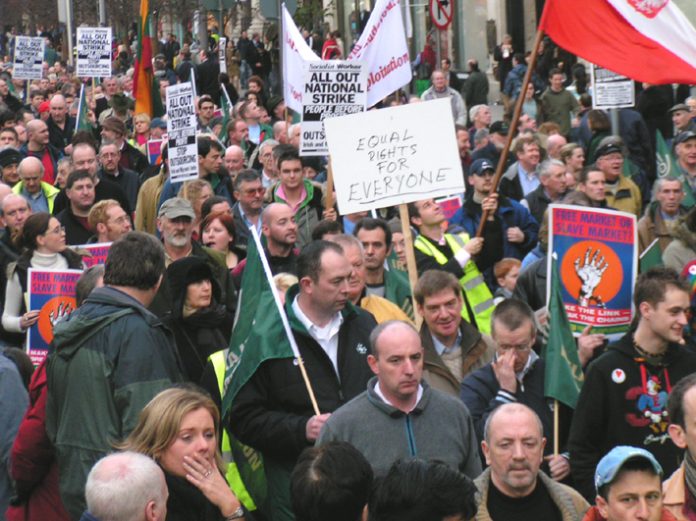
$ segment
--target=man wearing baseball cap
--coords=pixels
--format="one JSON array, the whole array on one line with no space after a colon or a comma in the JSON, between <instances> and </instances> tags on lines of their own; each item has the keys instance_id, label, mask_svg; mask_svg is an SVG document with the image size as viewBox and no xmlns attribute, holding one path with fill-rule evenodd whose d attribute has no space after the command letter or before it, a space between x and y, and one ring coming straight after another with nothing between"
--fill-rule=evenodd
<instances>
[{"instance_id":1,"label":"man wearing baseball cap","mask_svg":"<svg viewBox=\"0 0 696 521\"><path fill-rule=\"evenodd\" d=\"M505 257L513 257L521 260L536 244L538 235L538 223L531 215L528 209L505 195L492 192L494 172L494 164L486 159L479 159L472 163L468 180L471 189L467 191L463 206L457 210L450 223L461 226L471 237L475 236L484 210L489 210L488 220L483 232L484 248L476 261L490 287L495 286L492 270L495 263Z\"/></svg>"},{"instance_id":2,"label":"man wearing baseball cap","mask_svg":"<svg viewBox=\"0 0 696 521\"><path fill-rule=\"evenodd\" d=\"M18 183L19 179L18 165L22 159L22 156L17 148L9 147L0 149L0 180L11 187Z\"/></svg>"},{"instance_id":3,"label":"man wearing baseball cap","mask_svg":"<svg viewBox=\"0 0 696 521\"><path fill-rule=\"evenodd\" d=\"M696 132L690 131L685 131L676 135L673 141L674 151L677 159L676 165L680 175L685 196L682 204L688 208L696 204Z\"/></svg>"},{"instance_id":4,"label":"man wearing baseball cap","mask_svg":"<svg viewBox=\"0 0 696 521\"><path fill-rule=\"evenodd\" d=\"M197 256L203 259L210 267L221 289L219 304L225 305L231 325L236 307L236 290L228 268L227 268L224 254L203 246L192 238L195 214L191 204L188 200L178 197L173 197L165 201L159 209L157 221L157 228L162 239L165 252L165 263L167 267L173 262L179 259L190 256ZM150 311L161 317L171 310L173 302L168 282L165 276L158 291L149 307Z\"/></svg>"},{"instance_id":5,"label":"man wearing baseball cap","mask_svg":"<svg viewBox=\"0 0 696 521\"><path fill-rule=\"evenodd\" d=\"M623 148L614 142L602 140L595 154L596 166L605 174L605 189L607 204L615 209L635 214L639 219L641 216L642 198L640 189L633 181L623 175L623 167L625 158Z\"/></svg>"},{"instance_id":6,"label":"man wearing baseball cap","mask_svg":"<svg viewBox=\"0 0 696 521\"><path fill-rule=\"evenodd\" d=\"M602 458L597 466L594 480L597 494L595 506L588 510L583 521L621 521L636 520L647 521L674 520L673 516L663 508L663 503L661 487L662 468L652 454L644 449L628 446L616 446Z\"/></svg>"}]
</instances>

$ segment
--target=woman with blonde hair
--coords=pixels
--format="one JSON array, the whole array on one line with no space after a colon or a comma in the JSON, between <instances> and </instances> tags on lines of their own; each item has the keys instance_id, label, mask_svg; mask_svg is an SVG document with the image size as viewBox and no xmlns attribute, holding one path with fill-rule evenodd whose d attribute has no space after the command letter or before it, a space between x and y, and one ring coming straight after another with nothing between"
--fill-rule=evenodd
<instances>
[{"instance_id":1,"label":"woman with blonde hair","mask_svg":"<svg viewBox=\"0 0 696 521\"><path fill-rule=\"evenodd\" d=\"M225 521L251 519L246 510L230 488L223 475L225 471L218 445L220 422L218 409L210 397L193 387L176 387L161 392L152 399L141 412L138 423L126 440L116 448L143 453L155 460L163 470L169 491L166 521Z\"/></svg>"},{"instance_id":2,"label":"woman with blonde hair","mask_svg":"<svg viewBox=\"0 0 696 521\"><path fill-rule=\"evenodd\" d=\"M201 220L201 211L203 203L208 199L214 195L212 186L206 179L196 179L186 182L182 185L178 193L178 197L184 198L190 202L193 208L195 214L195 218L193 223L194 239L198 241L198 232Z\"/></svg>"},{"instance_id":3,"label":"woman with blonde hair","mask_svg":"<svg viewBox=\"0 0 696 521\"><path fill-rule=\"evenodd\" d=\"M133 118L133 127L134 125L133 137L130 141L133 146L139 149L142 153L147 154L146 147L147 142L150 138L150 129L151 119L149 115L145 113L138 113Z\"/></svg>"},{"instance_id":4,"label":"woman with blonde hair","mask_svg":"<svg viewBox=\"0 0 696 521\"><path fill-rule=\"evenodd\" d=\"M566 168L566 184L569 190L575 189L579 181L582 170L584 166L585 158L584 150L581 145L574 143L568 143L561 148L560 153L560 157Z\"/></svg>"}]
</instances>

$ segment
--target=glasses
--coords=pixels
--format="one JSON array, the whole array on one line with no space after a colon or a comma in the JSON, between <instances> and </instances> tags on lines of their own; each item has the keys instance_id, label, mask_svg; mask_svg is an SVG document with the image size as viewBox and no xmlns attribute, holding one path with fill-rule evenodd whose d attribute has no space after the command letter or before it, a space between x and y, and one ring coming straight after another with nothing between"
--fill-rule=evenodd
<instances>
[{"instance_id":1,"label":"glasses","mask_svg":"<svg viewBox=\"0 0 696 521\"><path fill-rule=\"evenodd\" d=\"M259 194L263 195L265 192L265 188L261 187L262 188L248 189L244 190L243 193L248 196Z\"/></svg>"},{"instance_id":2,"label":"glasses","mask_svg":"<svg viewBox=\"0 0 696 521\"><path fill-rule=\"evenodd\" d=\"M65 226L62 226L62 225L46 231L43 235L53 234L58 235L65 233Z\"/></svg>"}]
</instances>

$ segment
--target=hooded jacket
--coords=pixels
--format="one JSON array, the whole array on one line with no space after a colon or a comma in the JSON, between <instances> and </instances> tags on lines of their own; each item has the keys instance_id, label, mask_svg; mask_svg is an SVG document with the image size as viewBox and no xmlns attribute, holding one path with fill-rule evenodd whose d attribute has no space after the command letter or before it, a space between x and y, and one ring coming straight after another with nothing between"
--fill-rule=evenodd
<instances>
[{"instance_id":1,"label":"hooded jacket","mask_svg":"<svg viewBox=\"0 0 696 521\"><path fill-rule=\"evenodd\" d=\"M73 518L78 518L85 508L84 487L88 473L94 463L113 449L113 444L124 439L133 429L143 408L156 394L182 379L172 336L159 319L128 295L109 286L95 289L80 308L54 327L53 352L50 356L47 367L48 397L46 412L46 431L55 448L60 478L60 492L66 509Z\"/></svg>"},{"instance_id":2,"label":"hooded jacket","mask_svg":"<svg viewBox=\"0 0 696 521\"><path fill-rule=\"evenodd\" d=\"M696 232L691 231L687 224L687 218L695 209L689 214L679 219L673 228L672 235L674 239L667 247L664 251L663 258L664 264L680 273L685 265L696 258ZM694 222L696 218L691 217Z\"/></svg>"},{"instance_id":3,"label":"hooded jacket","mask_svg":"<svg viewBox=\"0 0 696 521\"><path fill-rule=\"evenodd\" d=\"M163 319L163 323L173 331L177 349L187 380L197 384L201 382L201 377L209 356L215 352L226 348L231 331L226 319L226 310L219 304L221 292L220 287L210 267L205 260L195 256L190 256L176 261L169 266L166 273L170 288L170 294L173 300L172 309ZM211 282L212 296L211 305L189 316L184 316L183 310L189 284L206 279Z\"/></svg>"},{"instance_id":4,"label":"hooded jacket","mask_svg":"<svg viewBox=\"0 0 696 521\"><path fill-rule=\"evenodd\" d=\"M568 444L573 477L577 488L588 500L596 496L593 481L596 466L603 455L617 445L629 445L644 448L653 454L664 470L665 476L673 473L681 463L683 453L670 440L667 431L669 420L666 409L667 400L672 388L682 378L696 371L696 355L675 344L669 344L662 366L653 366L639 356L633 346L631 332L610 346L606 352L590 364L586 374L572 422Z\"/></svg>"}]
</instances>

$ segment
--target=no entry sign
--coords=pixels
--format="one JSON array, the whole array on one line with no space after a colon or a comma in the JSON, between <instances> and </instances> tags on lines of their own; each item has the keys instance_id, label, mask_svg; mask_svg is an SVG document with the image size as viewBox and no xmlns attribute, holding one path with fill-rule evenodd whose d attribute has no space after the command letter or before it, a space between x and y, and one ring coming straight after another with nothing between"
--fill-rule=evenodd
<instances>
[{"instance_id":1,"label":"no entry sign","mask_svg":"<svg viewBox=\"0 0 696 521\"><path fill-rule=\"evenodd\" d=\"M453 14L454 0L429 0L429 9L431 18L434 25L441 30L447 29L452 22Z\"/></svg>"}]
</instances>

